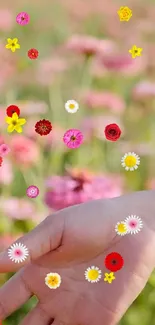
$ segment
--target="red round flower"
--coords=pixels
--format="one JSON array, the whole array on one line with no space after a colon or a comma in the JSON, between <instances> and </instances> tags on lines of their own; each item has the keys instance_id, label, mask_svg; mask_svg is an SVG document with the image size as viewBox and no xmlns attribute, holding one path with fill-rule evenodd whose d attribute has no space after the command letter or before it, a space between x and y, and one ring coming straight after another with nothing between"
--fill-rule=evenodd
<instances>
[{"instance_id":1,"label":"red round flower","mask_svg":"<svg viewBox=\"0 0 155 325\"><path fill-rule=\"evenodd\" d=\"M124 263L124 261L122 257L119 253L115 252L111 252L113 253L108 254L105 259L105 264L106 268L112 272L115 272L119 270L123 267Z\"/></svg>"},{"instance_id":2,"label":"red round flower","mask_svg":"<svg viewBox=\"0 0 155 325\"><path fill-rule=\"evenodd\" d=\"M42 136L45 135L47 135L51 132L52 128L51 122L47 120L44 119L39 121L35 124L35 131Z\"/></svg>"},{"instance_id":3,"label":"red round flower","mask_svg":"<svg viewBox=\"0 0 155 325\"><path fill-rule=\"evenodd\" d=\"M113 141L117 141L120 138L121 134L121 130L117 124L110 124L106 126L105 129L105 135L106 139Z\"/></svg>"},{"instance_id":4,"label":"red round flower","mask_svg":"<svg viewBox=\"0 0 155 325\"><path fill-rule=\"evenodd\" d=\"M20 108L19 110L18 106L14 105L11 105L7 107L6 112L9 117L12 117L13 113L17 113L18 117L20 114Z\"/></svg>"},{"instance_id":5,"label":"red round flower","mask_svg":"<svg viewBox=\"0 0 155 325\"><path fill-rule=\"evenodd\" d=\"M33 60L33 59L37 59L39 54L38 50L33 48L29 50L28 53L28 57Z\"/></svg>"},{"instance_id":6,"label":"red round flower","mask_svg":"<svg viewBox=\"0 0 155 325\"><path fill-rule=\"evenodd\" d=\"M1 156L0 158L0 167L1 167L3 162L3 158Z\"/></svg>"}]
</instances>

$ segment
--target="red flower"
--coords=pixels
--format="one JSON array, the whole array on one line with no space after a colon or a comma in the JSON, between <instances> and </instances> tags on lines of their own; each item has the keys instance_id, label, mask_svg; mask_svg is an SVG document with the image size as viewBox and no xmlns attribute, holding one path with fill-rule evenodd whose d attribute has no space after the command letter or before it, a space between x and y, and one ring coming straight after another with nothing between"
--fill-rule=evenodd
<instances>
[{"instance_id":1,"label":"red flower","mask_svg":"<svg viewBox=\"0 0 155 325\"><path fill-rule=\"evenodd\" d=\"M9 117L12 117L13 113L17 113L18 117L20 114L20 108L19 110L18 106L14 105L11 105L7 107L6 112Z\"/></svg>"},{"instance_id":2,"label":"red flower","mask_svg":"<svg viewBox=\"0 0 155 325\"><path fill-rule=\"evenodd\" d=\"M38 50L33 48L29 50L28 53L28 57L31 59L37 59L37 58L39 54Z\"/></svg>"},{"instance_id":3,"label":"red flower","mask_svg":"<svg viewBox=\"0 0 155 325\"><path fill-rule=\"evenodd\" d=\"M1 156L0 158L0 167L1 167L3 162L3 158Z\"/></svg>"},{"instance_id":4,"label":"red flower","mask_svg":"<svg viewBox=\"0 0 155 325\"><path fill-rule=\"evenodd\" d=\"M49 134L51 132L52 128L51 122L47 120L44 119L39 121L35 124L35 131L42 136L45 135Z\"/></svg>"},{"instance_id":5,"label":"red flower","mask_svg":"<svg viewBox=\"0 0 155 325\"><path fill-rule=\"evenodd\" d=\"M113 141L117 141L121 135L121 130L117 124L110 124L105 127L105 132L104 130L106 138L107 139Z\"/></svg>"},{"instance_id":6,"label":"red flower","mask_svg":"<svg viewBox=\"0 0 155 325\"><path fill-rule=\"evenodd\" d=\"M111 252L113 253L108 254L105 259L105 264L106 268L112 272L115 272L119 270L123 267L124 263L124 261L122 257L119 253L115 252Z\"/></svg>"}]
</instances>

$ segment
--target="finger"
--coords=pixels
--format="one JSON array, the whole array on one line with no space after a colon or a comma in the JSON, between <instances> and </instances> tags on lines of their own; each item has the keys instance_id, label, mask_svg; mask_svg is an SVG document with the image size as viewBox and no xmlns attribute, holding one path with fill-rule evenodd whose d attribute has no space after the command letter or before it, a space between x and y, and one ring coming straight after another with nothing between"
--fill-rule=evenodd
<instances>
[{"instance_id":1,"label":"finger","mask_svg":"<svg viewBox=\"0 0 155 325\"><path fill-rule=\"evenodd\" d=\"M38 304L23 320L20 324L21 325L50 325L52 322L51 317L49 317L45 311L41 308L40 304Z\"/></svg>"},{"instance_id":2,"label":"finger","mask_svg":"<svg viewBox=\"0 0 155 325\"><path fill-rule=\"evenodd\" d=\"M30 261L35 260L50 251L54 250L60 246L62 238L64 223L64 214L61 212L58 218L57 214L47 217L44 221L29 233L24 236L19 238L15 243L11 245L10 249L12 250L12 247L14 247L14 244L18 244L15 249L19 254L19 250L22 251L20 247L18 251L18 247L21 243L27 250L27 255L21 255L26 257L22 262L19 255L14 255L18 253L11 253L15 259L14 261L10 258L8 249L0 254L0 273L7 272L13 272L19 269L30 262Z\"/></svg>"},{"instance_id":3,"label":"finger","mask_svg":"<svg viewBox=\"0 0 155 325\"><path fill-rule=\"evenodd\" d=\"M29 289L26 285L22 277L22 273L21 271L16 274L5 284L0 288L0 319L3 320L25 303L32 295L31 291Z\"/></svg>"}]
</instances>

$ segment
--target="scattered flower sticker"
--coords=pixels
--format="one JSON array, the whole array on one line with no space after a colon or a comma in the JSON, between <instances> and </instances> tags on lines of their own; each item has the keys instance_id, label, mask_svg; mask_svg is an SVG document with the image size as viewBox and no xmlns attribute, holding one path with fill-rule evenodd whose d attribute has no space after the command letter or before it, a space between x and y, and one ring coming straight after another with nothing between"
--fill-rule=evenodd
<instances>
[{"instance_id":1,"label":"scattered flower sticker","mask_svg":"<svg viewBox=\"0 0 155 325\"><path fill-rule=\"evenodd\" d=\"M128 232L127 227L125 222L121 221L122 222L118 222L115 227L115 230L118 235L123 236L127 234Z\"/></svg>"},{"instance_id":2,"label":"scattered flower sticker","mask_svg":"<svg viewBox=\"0 0 155 325\"><path fill-rule=\"evenodd\" d=\"M115 272L119 270L123 267L124 263L124 261L122 257L119 253L115 252L111 252L113 253L108 254L105 259L105 267L112 272Z\"/></svg>"},{"instance_id":3,"label":"scattered flower sticker","mask_svg":"<svg viewBox=\"0 0 155 325\"><path fill-rule=\"evenodd\" d=\"M140 164L140 157L133 152L129 152L125 154L123 158L122 156L121 163L124 168L125 166L125 170L129 171L133 171L137 169L138 169L138 167Z\"/></svg>"},{"instance_id":4,"label":"scattered flower sticker","mask_svg":"<svg viewBox=\"0 0 155 325\"><path fill-rule=\"evenodd\" d=\"M8 248L8 255L10 259L16 263L23 262L28 257L29 253L27 247L20 243L15 243L17 244L13 244L9 250Z\"/></svg>"},{"instance_id":5,"label":"scattered flower sticker","mask_svg":"<svg viewBox=\"0 0 155 325\"><path fill-rule=\"evenodd\" d=\"M63 140L65 144L66 144L68 148L73 149L80 147L81 143L82 145L83 139L83 135L81 131L77 129L70 129L66 131L63 137Z\"/></svg>"},{"instance_id":6,"label":"scattered flower sticker","mask_svg":"<svg viewBox=\"0 0 155 325\"><path fill-rule=\"evenodd\" d=\"M16 38L13 39L9 38L7 40L8 44L4 47L7 49L9 49L13 52L17 51L16 50L16 49L20 49L20 45L18 43L18 39Z\"/></svg>"},{"instance_id":7,"label":"scattered flower sticker","mask_svg":"<svg viewBox=\"0 0 155 325\"><path fill-rule=\"evenodd\" d=\"M32 48L32 50L31 48L28 52L28 57L32 60L34 60L38 58L39 53L37 49Z\"/></svg>"},{"instance_id":8,"label":"scattered flower sticker","mask_svg":"<svg viewBox=\"0 0 155 325\"><path fill-rule=\"evenodd\" d=\"M7 132L10 133L14 131L14 130L18 132L18 133L22 133L22 127L20 127L26 123L26 120L23 118L19 118L17 114L18 113L13 113L12 117L8 117L8 115L5 119L7 124L9 124L8 129L7 127Z\"/></svg>"},{"instance_id":9,"label":"scattered flower sticker","mask_svg":"<svg viewBox=\"0 0 155 325\"><path fill-rule=\"evenodd\" d=\"M76 113L79 108L79 104L74 100L68 100L65 105L65 108L68 113Z\"/></svg>"},{"instance_id":10,"label":"scattered flower sticker","mask_svg":"<svg viewBox=\"0 0 155 325\"><path fill-rule=\"evenodd\" d=\"M39 188L36 186L32 185L28 187L26 191L28 197L32 198L36 198L39 194Z\"/></svg>"},{"instance_id":11,"label":"scattered flower sticker","mask_svg":"<svg viewBox=\"0 0 155 325\"><path fill-rule=\"evenodd\" d=\"M120 8L117 12L119 16L121 22L122 21L129 21L132 16L132 10L126 6L124 8L123 6L121 7Z\"/></svg>"},{"instance_id":12,"label":"scattered flower sticker","mask_svg":"<svg viewBox=\"0 0 155 325\"><path fill-rule=\"evenodd\" d=\"M110 283L111 284L114 279L115 281L115 277L113 272L109 273L105 273L104 275L105 275L104 281Z\"/></svg>"},{"instance_id":13,"label":"scattered flower sticker","mask_svg":"<svg viewBox=\"0 0 155 325\"><path fill-rule=\"evenodd\" d=\"M92 266L90 268L89 266L85 272L85 279L90 282L93 283L94 283L98 282L101 278L102 274L101 276L101 271L98 267Z\"/></svg>"},{"instance_id":14,"label":"scattered flower sticker","mask_svg":"<svg viewBox=\"0 0 155 325\"><path fill-rule=\"evenodd\" d=\"M125 223L128 231L128 233L132 234L136 234L141 231L141 230L143 227L143 223L141 219L140 217L139 219L139 217L135 215L132 215L130 216L125 219Z\"/></svg>"},{"instance_id":15,"label":"scattered flower sticker","mask_svg":"<svg viewBox=\"0 0 155 325\"><path fill-rule=\"evenodd\" d=\"M3 162L3 158L1 156L0 158L0 167L1 167Z\"/></svg>"},{"instance_id":16,"label":"scattered flower sticker","mask_svg":"<svg viewBox=\"0 0 155 325\"><path fill-rule=\"evenodd\" d=\"M105 129L105 135L106 139L112 141L116 141L120 138L121 134L121 130L117 124L110 124L106 126Z\"/></svg>"},{"instance_id":17,"label":"scattered flower sticker","mask_svg":"<svg viewBox=\"0 0 155 325\"><path fill-rule=\"evenodd\" d=\"M0 147L0 156L4 156L8 154L10 152L10 148L5 144L1 144Z\"/></svg>"},{"instance_id":18,"label":"scattered flower sticker","mask_svg":"<svg viewBox=\"0 0 155 325\"><path fill-rule=\"evenodd\" d=\"M59 274L57 273L48 273L45 278L45 284L51 289L56 289L60 286L61 282L61 278Z\"/></svg>"},{"instance_id":19,"label":"scattered flower sticker","mask_svg":"<svg viewBox=\"0 0 155 325\"><path fill-rule=\"evenodd\" d=\"M20 114L20 108L19 110L18 106L15 105L11 105L7 107L6 112L7 116L12 117L13 113L17 113L18 117Z\"/></svg>"},{"instance_id":20,"label":"scattered flower sticker","mask_svg":"<svg viewBox=\"0 0 155 325\"><path fill-rule=\"evenodd\" d=\"M24 12L20 12L16 17L16 22L21 25L27 25L29 23L30 19L30 17L28 13Z\"/></svg>"},{"instance_id":21,"label":"scattered flower sticker","mask_svg":"<svg viewBox=\"0 0 155 325\"><path fill-rule=\"evenodd\" d=\"M131 55L133 59L137 57L141 56L141 53L143 49L141 48L139 48L135 45L133 45L131 49L130 48L129 52Z\"/></svg>"},{"instance_id":22,"label":"scattered flower sticker","mask_svg":"<svg viewBox=\"0 0 155 325\"><path fill-rule=\"evenodd\" d=\"M40 134L42 136L48 135L52 130L52 125L50 121L48 120L43 119L43 120L38 121L35 125L35 129L36 133Z\"/></svg>"}]
</instances>

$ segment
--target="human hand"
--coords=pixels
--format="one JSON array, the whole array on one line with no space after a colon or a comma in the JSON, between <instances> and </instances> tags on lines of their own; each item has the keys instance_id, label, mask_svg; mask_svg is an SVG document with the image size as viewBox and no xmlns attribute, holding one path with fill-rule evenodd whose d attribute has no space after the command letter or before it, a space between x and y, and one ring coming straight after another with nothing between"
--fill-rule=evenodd
<instances>
[{"instance_id":1,"label":"human hand","mask_svg":"<svg viewBox=\"0 0 155 325\"><path fill-rule=\"evenodd\" d=\"M113 199L92 201L91 202L68 208L60 211L45 219L41 224L28 234L16 241L22 243L29 249L29 257L22 263L16 264L9 259L7 251L0 255L0 272L18 271L0 290L0 319L4 319L28 300L32 295L36 295L39 301L36 307L26 316L20 325L46 325L50 324L57 325L63 324L70 325L89 325L93 324L100 325L113 325L118 322L132 302L139 294L145 285L155 265L155 219L154 215L155 209L154 191L148 191L144 192L138 192ZM137 235L116 236L115 227L116 223L123 220L130 214L140 216L143 222L143 229ZM112 252L118 252L124 257L124 266L120 271L116 273L116 279L110 284L103 281L104 275L107 271L104 265L105 256ZM92 265L99 267L102 271L103 276L98 283L91 283L86 280L84 274L85 270ZM45 284L46 273L56 272L61 276L62 282L59 288L55 290L49 289Z\"/></svg>"}]
</instances>

